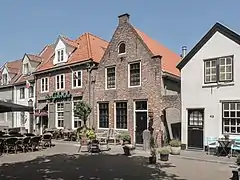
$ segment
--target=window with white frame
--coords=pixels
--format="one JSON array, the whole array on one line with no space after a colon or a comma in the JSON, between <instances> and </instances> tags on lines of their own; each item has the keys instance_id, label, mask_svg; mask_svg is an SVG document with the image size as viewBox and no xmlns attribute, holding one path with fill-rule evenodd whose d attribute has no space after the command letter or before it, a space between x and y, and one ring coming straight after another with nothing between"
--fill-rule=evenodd
<instances>
[{"instance_id":1,"label":"window with white frame","mask_svg":"<svg viewBox=\"0 0 240 180\"><path fill-rule=\"evenodd\" d=\"M5 85L8 83L7 80L7 74L2 74L2 84Z\"/></svg>"},{"instance_id":2,"label":"window with white frame","mask_svg":"<svg viewBox=\"0 0 240 180\"><path fill-rule=\"evenodd\" d=\"M119 129L127 129L127 102L116 102L116 128Z\"/></svg>"},{"instance_id":3,"label":"window with white frame","mask_svg":"<svg viewBox=\"0 0 240 180\"><path fill-rule=\"evenodd\" d=\"M121 42L118 47L118 54L122 54L126 53L126 46L124 42Z\"/></svg>"},{"instance_id":4,"label":"window with white frame","mask_svg":"<svg viewBox=\"0 0 240 180\"><path fill-rule=\"evenodd\" d=\"M116 76L115 67L108 67L110 68L106 68L106 86L107 84L106 88L109 89L114 89L116 86L115 87L116 83Z\"/></svg>"},{"instance_id":5,"label":"window with white frame","mask_svg":"<svg viewBox=\"0 0 240 180\"><path fill-rule=\"evenodd\" d=\"M223 133L240 134L240 102L224 102L223 105Z\"/></svg>"},{"instance_id":6,"label":"window with white frame","mask_svg":"<svg viewBox=\"0 0 240 180\"><path fill-rule=\"evenodd\" d=\"M49 90L49 81L48 77L44 77L46 78L42 78L41 81L41 92L48 92Z\"/></svg>"},{"instance_id":7,"label":"window with white frame","mask_svg":"<svg viewBox=\"0 0 240 180\"><path fill-rule=\"evenodd\" d=\"M222 57L213 59L205 60L204 61L204 82L207 83L226 82L234 81L233 80L233 56L228 56L226 57Z\"/></svg>"},{"instance_id":8,"label":"window with white frame","mask_svg":"<svg viewBox=\"0 0 240 180\"><path fill-rule=\"evenodd\" d=\"M56 90L64 90L65 88L65 75L63 74L59 75L56 75L55 79L56 77Z\"/></svg>"},{"instance_id":9,"label":"window with white frame","mask_svg":"<svg viewBox=\"0 0 240 180\"><path fill-rule=\"evenodd\" d=\"M98 116L99 122L99 128L109 128L109 103L105 102L103 103L99 103L99 111L98 109L99 115L98 113L99 118Z\"/></svg>"},{"instance_id":10,"label":"window with white frame","mask_svg":"<svg viewBox=\"0 0 240 180\"><path fill-rule=\"evenodd\" d=\"M81 88L82 86L82 71L80 70L81 71L77 71L73 72L73 83L72 81L73 85L72 83L74 89L75 88Z\"/></svg>"},{"instance_id":11,"label":"window with white frame","mask_svg":"<svg viewBox=\"0 0 240 180\"><path fill-rule=\"evenodd\" d=\"M64 59L64 49L61 49L57 51L57 58L58 62L62 62Z\"/></svg>"},{"instance_id":12,"label":"window with white frame","mask_svg":"<svg viewBox=\"0 0 240 180\"><path fill-rule=\"evenodd\" d=\"M56 113L57 123L57 127L64 127L64 103L57 103L56 106L57 104Z\"/></svg>"},{"instance_id":13,"label":"window with white frame","mask_svg":"<svg viewBox=\"0 0 240 180\"><path fill-rule=\"evenodd\" d=\"M140 86L141 78L141 66L140 62L135 62L137 63L133 63L129 64L129 86L133 86L132 87L136 86Z\"/></svg>"},{"instance_id":14,"label":"window with white frame","mask_svg":"<svg viewBox=\"0 0 240 180\"><path fill-rule=\"evenodd\" d=\"M20 99L25 99L25 88L23 87L24 88L20 88Z\"/></svg>"},{"instance_id":15,"label":"window with white frame","mask_svg":"<svg viewBox=\"0 0 240 180\"><path fill-rule=\"evenodd\" d=\"M29 98L33 98L34 94L34 90L33 86L30 86L28 90L29 94Z\"/></svg>"},{"instance_id":16,"label":"window with white frame","mask_svg":"<svg viewBox=\"0 0 240 180\"><path fill-rule=\"evenodd\" d=\"M74 123L73 121L74 128L77 128L82 126L82 120L78 117L74 116L74 110L76 107L78 102L73 102L74 107L73 110L73 119Z\"/></svg>"},{"instance_id":17,"label":"window with white frame","mask_svg":"<svg viewBox=\"0 0 240 180\"><path fill-rule=\"evenodd\" d=\"M23 69L24 73L23 71L24 75L27 75L29 72L29 67L28 63L26 63L23 65Z\"/></svg>"}]
</instances>

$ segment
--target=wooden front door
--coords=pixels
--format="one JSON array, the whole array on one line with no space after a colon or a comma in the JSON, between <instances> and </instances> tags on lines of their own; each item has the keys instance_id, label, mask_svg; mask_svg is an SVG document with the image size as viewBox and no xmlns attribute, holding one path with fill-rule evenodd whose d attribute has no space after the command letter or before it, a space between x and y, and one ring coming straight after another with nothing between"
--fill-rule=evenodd
<instances>
[{"instance_id":1,"label":"wooden front door","mask_svg":"<svg viewBox=\"0 0 240 180\"><path fill-rule=\"evenodd\" d=\"M203 149L203 130L204 124L204 110L202 109L189 109L188 112L188 148L201 149Z\"/></svg>"},{"instance_id":2,"label":"wooden front door","mask_svg":"<svg viewBox=\"0 0 240 180\"><path fill-rule=\"evenodd\" d=\"M143 144L143 131L147 129L147 112L135 112L136 124L135 139L136 137L136 144Z\"/></svg>"}]
</instances>

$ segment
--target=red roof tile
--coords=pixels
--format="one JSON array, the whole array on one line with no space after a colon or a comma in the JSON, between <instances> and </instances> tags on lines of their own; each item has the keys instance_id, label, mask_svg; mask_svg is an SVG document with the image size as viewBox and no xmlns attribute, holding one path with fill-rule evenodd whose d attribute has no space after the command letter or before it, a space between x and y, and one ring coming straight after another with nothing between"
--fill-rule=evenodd
<instances>
[{"instance_id":1,"label":"red roof tile","mask_svg":"<svg viewBox=\"0 0 240 180\"><path fill-rule=\"evenodd\" d=\"M8 68L9 73L16 74L17 74L22 66L22 60L20 59L21 60L10 61L6 63L6 67Z\"/></svg>"},{"instance_id":2,"label":"red roof tile","mask_svg":"<svg viewBox=\"0 0 240 180\"><path fill-rule=\"evenodd\" d=\"M63 38L66 43L67 40L67 44L72 43L72 45L76 48L70 56L68 60L64 65L69 65L78 62L82 62L91 59L96 62L100 61L108 45L108 42L92 34L88 33L85 33L75 40L71 40L64 37ZM54 68L53 62L54 56L54 50L52 46L48 48L50 49L44 51L48 51L48 55L47 58L43 58L44 60L42 64L37 68L37 71L42 71ZM43 51L39 56L43 56Z\"/></svg>"},{"instance_id":3,"label":"red roof tile","mask_svg":"<svg viewBox=\"0 0 240 180\"><path fill-rule=\"evenodd\" d=\"M38 56L39 55L27 54L28 58L32 61L41 62L42 61L42 57Z\"/></svg>"},{"instance_id":4,"label":"red roof tile","mask_svg":"<svg viewBox=\"0 0 240 180\"><path fill-rule=\"evenodd\" d=\"M169 49L162 45L156 41L152 39L144 33L139 30L135 28L134 28L143 41L154 55L158 55L162 56L162 70L166 72L170 73L177 76L180 76L180 72L176 67L176 65L180 62L181 58L179 55L173 52Z\"/></svg>"}]
</instances>

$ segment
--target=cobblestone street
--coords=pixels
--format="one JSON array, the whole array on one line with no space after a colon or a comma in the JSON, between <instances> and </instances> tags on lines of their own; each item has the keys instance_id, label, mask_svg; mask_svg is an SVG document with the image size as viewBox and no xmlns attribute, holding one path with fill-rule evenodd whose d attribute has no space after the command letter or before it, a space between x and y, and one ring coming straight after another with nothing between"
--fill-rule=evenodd
<instances>
[{"instance_id":1,"label":"cobblestone street","mask_svg":"<svg viewBox=\"0 0 240 180\"><path fill-rule=\"evenodd\" d=\"M139 179L144 180L157 179L162 180L166 179L171 180L209 180L213 179L224 180L231 178L231 169L228 164L214 163L194 160L186 159L176 156L171 156L168 163L159 162L156 166L147 164L148 161L146 157L148 156L146 152L138 152L132 157L126 157L121 155L122 151L119 147L113 147L111 151L100 155L91 155L77 154L78 146L74 144L60 143L54 147L46 149L42 151L34 152L4 155L0 156L1 162L1 169L0 167L1 180L23 179L46 180L72 180L85 179L120 180L130 180Z\"/></svg>"}]
</instances>

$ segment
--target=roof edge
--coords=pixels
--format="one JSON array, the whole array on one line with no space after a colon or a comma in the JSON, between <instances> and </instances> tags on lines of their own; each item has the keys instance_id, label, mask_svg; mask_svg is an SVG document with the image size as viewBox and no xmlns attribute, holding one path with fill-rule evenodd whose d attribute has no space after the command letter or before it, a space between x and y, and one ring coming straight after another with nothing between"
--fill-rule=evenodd
<instances>
[{"instance_id":1,"label":"roof edge","mask_svg":"<svg viewBox=\"0 0 240 180\"><path fill-rule=\"evenodd\" d=\"M240 45L240 35L222 24L218 22L200 39L200 40L191 50L182 60L182 61L179 62L176 67L180 70L188 63L191 59L206 43L216 32L219 32L228 38Z\"/></svg>"}]
</instances>

